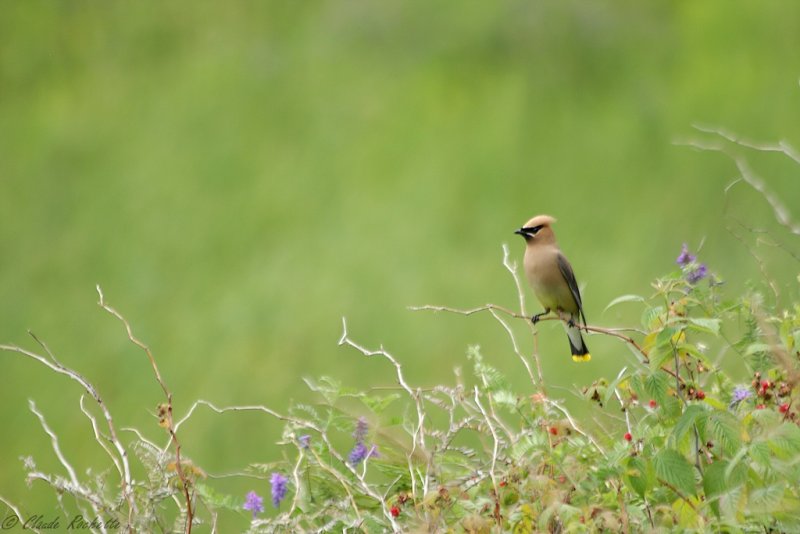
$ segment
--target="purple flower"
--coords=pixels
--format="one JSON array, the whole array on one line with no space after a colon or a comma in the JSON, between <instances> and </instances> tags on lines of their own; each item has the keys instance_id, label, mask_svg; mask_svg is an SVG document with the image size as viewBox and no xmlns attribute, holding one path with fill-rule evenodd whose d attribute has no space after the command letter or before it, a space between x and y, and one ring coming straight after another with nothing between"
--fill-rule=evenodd
<instances>
[{"instance_id":1,"label":"purple flower","mask_svg":"<svg viewBox=\"0 0 800 534\"><path fill-rule=\"evenodd\" d=\"M748 388L744 386L736 386L734 389L732 399L732 403L738 403L752 396L752 392Z\"/></svg>"},{"instance_id":2,"label":"purple flower","mask_svg":"<svg viewBox=\"0 0 800 534\"><path fill-rule=\"evenodd\" d=\"M743 401L751 397L753 393L747 387L739 385L734 388L732 395L732 399L730 403L729 408L734 408L737 406Z\"/></svg>"},{"instance_id":3,"label":"purple flower","mask_svg":"<svg viewBox=\"0 0 800 534\"><path fill-rule=\"evenodd\" d=\"M271 476L270 482L271 486L271 496L274 507L279 507L281 501L285 498L287 491L287 478L280 473L274 472Z\"/></svg>"},{"instance_id":4,"label":"purple flower","mask_svg":"<svg viewBox=\"0 0 800 534\"><path fill-rule=\"evenodd\" d=\"M300 445L303 449L308 449L310 445L310 442L311 436L306 434L306 435L299 436L298 441Z\"/></svg>"},{"instance_id":5,"label":"purple flower","mask_svg":"<svg viewBox=\"0 0 800 534\"><path fill-rule=\"evenodd\" d=\"M688 246L685 242L682 246L681 252L676 261L677 264L683 267L695 261L697 257L689 253Z\"/></svg>"},{"instance_id":6,"label":"purple flower","mask_svg":"<svg viewBox=\"0 0 800 534\"><path fill-rule=\"evenodd\" d=\"M685 279L691 284L695 284L709 275L706 264L696 264L697 257L689 252L688 246L684 243L682 246L681 252L677 258L676 263L681 266Z\"/></svg>"},{"instance_id":7,"label":"purple flower","mask_svg":"<svg viewBox=\"0 0 800 534\"><path fill-rule=\"evenodd\" d=\"M366 446L363 442L358 442L350 452L348 457L348 461L352 466L356 466L368 457L370 453Z\"/></svg>"},{"instance_id":8,"label":"purple flower","mask_svg":"<svg viewBox=\"0 0 800 534\"><path fill-rule=\"evenodd\" d=\"M700 264L695 268L688 271L685 275L687 281L691 284L695 284L708 275L708 271L705 264Z\"/></svg>"},{"instance_id":9,"label":"purple flower","mask_svg":"<svg viewBox=\"0 0 800 534\"><path fill-rule=\"evenodd\" d=\"M378 458L382 455L378 452L377 445L373 444L370 448L368 454L368 458Z\"/></svg>"},{"instance_id":10,"label":"purple flower","mask_svg":"<svg viewBox=\"0 0 800 534\"><path fill-rule=\"evenodd\" d=\"M246 496L246 500L243 507L244 509L252 512L254 520L257 514L264 511L263 502L263 498L258 495L255 491L250 491Z\"/></svg>"},{"instance_id":11,"label":"purple flower","mask_svg":"<svg viewBox=\"0 0 800 534\"><path fill-rule=\"evenodd\" d=\"M368 431L368 425L367 421L365 417L362 416L357 419L356 427L352 435L357 443L363 443L367 435Z\"/></svg>"}]
</instances>

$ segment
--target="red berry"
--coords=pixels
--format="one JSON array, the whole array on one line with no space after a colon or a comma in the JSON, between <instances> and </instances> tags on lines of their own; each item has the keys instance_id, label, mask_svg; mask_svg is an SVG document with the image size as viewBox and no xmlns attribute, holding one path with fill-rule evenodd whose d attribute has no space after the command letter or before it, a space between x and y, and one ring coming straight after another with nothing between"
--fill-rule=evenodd
<instances>
[{"instance_id":1,"label":"red berry","mask_svg":"<svg viewBox=\"0 0 800 534\"><path fill-rule=\"evenodd\" d=\"M391 515L394 517L398 517L400 514L400 508L397 506L392 506L392 508L390 510Z\"/></svg>"},{"instance_id":2,"label":"red berry","mask_svg":"<svg viewBox=\"0 0 800 534\"><path fill-rule=\"evenodd\" d=\"M504 481L499 482L499 486L502 487L508 486L507 485L507 481L503 480Z\"/></svg>"},{"instance_id":3,"label":"red berry","mask_svg":"<svg viewBox=\"0 0 800 534\"><path fill-rule=\"evenodd\" d=\"M696 393L696 397L698 400L702 400L705 398L705 394L702 390L698 390Z\"/></svg>"},{"instance_id":4,"label":"red berry","mask_svg":"<svg viewBox=\"0 0 800 534\"><path fill-rule=\"evenodd\" d=\"M630 432L626 432L624 435L624 438L625 440L630 442L632 440L632 436Z\"/></svg>"},{"instance_id":5,"label":"red berry","mask_svg":"<svg viewBox=\"0 0 800 534\"><path fill-rule=\"evenodd\" d=\"M657 406L657 402L653 399L652 398L649 402L650 409L651 408L655 408Z\"/></svg>"},{"instance_id":6,"label":"red berry","mask_svg":"<svg viewBox=\"0 0 800 534\"><path fill-rule=\"evenodd\" d=\"M763 404L758 404L755 408L760 410L765 408L766 406Z\"/></svg>"},{"instance_id":7,"label":"red berry","mask_svg":"<svg viewBox=\"0 0 800 534\"><path fill-rule=\"evenodd\" d=\"M784 413L788 412L789 408L789 404L788 403L784 403L780 405L779 408L780 413Z\"/></svg>"},{"instance_id":8,"label":"red berry","mask_svg":"<svg viewBox=\"0 0 800 534\"><path fill-rule=\"evenodd\" d=\"M555 427L550 427L549 430L550 434L554 435L554 436L558 434L558 429Z\"/></svg>"},{"instance_id":9,"label":"red berry","mask_svg":"<svg viewBox=\"0 0 800 534\"><path fill-rule=\"evenodd\" d=\"M761 385L762 389L766 389L772 386L768 380L765 380L761 382Z\"/></svg>"}]
</instances>

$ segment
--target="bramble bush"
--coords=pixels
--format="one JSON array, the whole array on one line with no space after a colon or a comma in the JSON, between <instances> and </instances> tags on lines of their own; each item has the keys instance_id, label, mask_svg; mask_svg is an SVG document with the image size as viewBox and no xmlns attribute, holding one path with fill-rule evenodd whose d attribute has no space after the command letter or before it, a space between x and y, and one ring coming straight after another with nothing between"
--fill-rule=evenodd
<instances>
[{"instance_id":1,"label":"bramble bush","mask_svg":"<svg viewBox=\"0 0 800 534\"><path fill-rule=\"evenodd\" d=\"M98 390L76 371L63 365L38 338L39 352L5 344L0 348L33 358L52 370L79 382L97 406L80 403L109 459L109 472L89 478L79 476L59 447L57 437L33 403L30 407L51 439L65 473L42 473L31 458L25 460L29 480L45 482L58 493L60 505L87 518L104 517L91 530L105 532L110 518L133 532L214 530L218 513L238 513L249 532L361 530L371 532L396 531L534 532L657 531L800 532L800 420L796 406L800 376L800 303L780 310L755 287L731 295L719 277L685 247L678 256L676 270L654 281L649 296L623 295L609 304L641 307L641 323L637 328L615 329L586 326L587 332L612 336L631 351L631 359L613 379L598 379L581 392L585 415L577 417L548 392L540 368L536 332L525 311L523 286L505 248L504 264L515 284L521 308L517 311L491 304L464 311L436 305L416 308L435 312L490 315L509 336L511 350L530 380L531 390L518 393L477 347L468 347L469 374L457 370L453 382L426 389L407 382L400 360L384 349L366 349L351 338L344 320L340 344L369 357L385 359L396 388L351 389L329 376L306 382L320 402L292 405L285 413L263 406L221 406L199 399L180 420L172 414L172 398L149 347L136 338L128 321L106 302L99 288L100 306L122 322L131 341L144 350L165 396L155 411L169 444L159 445L149 436L154 429L121 435ZM270 479L244 497L220 494L199 467L181 453L180 427L198 408L222 412L257 411L284 422L282 460L248 468ZM747 371L729 370L721 363L735 357ZM146 469L146 479L133 479L131 461ZM264 515L265 499L279 511L276 515ZM531 336L533 351L524 352L522 336ZM21 517L18 507L8 502L11 511Z\"/></svg>"}]
</instances>

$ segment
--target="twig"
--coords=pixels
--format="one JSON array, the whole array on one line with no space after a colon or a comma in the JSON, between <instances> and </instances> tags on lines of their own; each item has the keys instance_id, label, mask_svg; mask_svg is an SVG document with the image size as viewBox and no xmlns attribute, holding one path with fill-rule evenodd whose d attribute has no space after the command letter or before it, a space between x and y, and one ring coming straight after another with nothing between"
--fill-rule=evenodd
<instances>
[{"instance_id":1,"label":"twig","mask_svg":"<svg viewBox=\"0 0 800 534\"><path fill-rule=\"evenodd\" d=\"M51 446L57 458L67 472L71 483L75 489L80 491L85 494L91 493L83 488L75 470L66 458L61 450L58 437L55 433L49 426L43 414L38 410L34 401L29 398L29 408L32 413L37 416L44 431L50 438L51 442ZM93 500L89 500L96 517L100 515L100 507ZM79 506L80 511L86 518L86 510ZM101 531L106 532L105 527L101 524Z\"/></svg>"},{"instance_id":2,"label":"twig","mask_svg":"<svg viewBox=\"0 0 800 534\"><path fill-rule=\"evenodd\" d=\"M739 137L735 134L722 128L708 126L697 124L692 124L695 129L704 133L716 134L731 142L747 148L765 152L778 152L783 154L798 163L800 163L800 153L795 149L785 140L781 140L776 143L769 143L750 141Z\"/></svg>"},{"instance_id":3,"label":"twig","mask_svg":"<svg viewBox=\"0 0 800 534\"><path fill-rule=\"evenodd\" d=\"M191 534L193 524L194 512L192 500L189 490L189 482L183 470L181 455L181 445L176 434L173 422L173 413L172 394L163 380L156 362L151 350L147 345L134 336L132 329L128 321L116 310L106 303L101 287L96 284L96 289L99 298L98 305L121 322L124 326L129 340L144 351L151 365L158 383L161 387L167 400L165 413L162 418L175 449L175 465L177 474L180 480L186 504L186 513L185 534Z\"/></svg>"},{"instance_id":4,"label":"twig","mask_svg":"<svg viewBox=\"0 0 800 534\"><path fill-rule=\"evenodd\" d=\"M423 486L423 495L427 495L429 488L429 478L431 458L427 451L424 424L426 416L422 400L421 392L412 390L405 380L401 366L397 360L382 347L377 350L370 350L352 341L348 336L346 320L343 316L342 321L343 332L337 344L350 346L360 352L365 356L381 356L388 360L395 368L397 380L400 385L408 394L415 403L417 415L417 424L412 435L412 447L407 456L412 482L412 490L416 497L415 486L415 479L413 475L412 464L412 457L417 450L427 457L426 473L422 480Z\"/></svg>"},{"instance_id":5,"label":"twig","mask_svg":"<svg viewBox=\"0 0 800 534\"><path fill-rule=\"evenodd\" d=\"M25 521L19 509L12 503L1 495L0 496L0 502L4 503L15 515L17 519L16 524L24 524ZM42 532L32 526L27 526L24 528L29 529L38 534ZM7 528L11 524L6 518L3 524L3 528ZM14 528L11 525L10 528Z\"/></svg>"},{"instance_id":6,"label":"twig","mask_svg":"<svg viewBox=\"0 0 800 534\"><path fill-rule=\"evenodd\" d=\"M262 405L233 406L219 407L208 401L200 399L193 403L186 415L177 422L176 427L187 421L197 407L204 406L219 414L230 412L260 411L284 422L290 422L299 427L316 432L327 446L327 452L353 474L358 481L361 488L365 493L380 504L384 515L391 524L395 532L400 532L399 528L383 498L377 493L372 488L366 481L363 475L351 466L347 461L334 447L324 429L309 421L285 415ZM360 518L360 513L352 496L346 479L335 469L325 463L312 449L308 449L315 458L322 468L334 475L347 491L356 512Z\"/></svg>"},{"instance_id":7,"label":"twig","mask_svg":"<svg viewBox=\"0 0 800 534\"><path fill-rule=\"evenodd\" d=\"M84 405L84 395L80 395L79 404L82 413L89 419L97 442L107 454L116 468L121 477L123 475L123 471L119 461L113 451L108 446L104 441L111 441L106 436L101 436L96 419L88 410Z\"/></svg>"},{"instance_id":8,"label":"twig","mask_svg":"<svg viewBox=\"0 0 800 534\"><path fill-rule=\"evenodd\" d=\"M795 235L800 235L800 224L793 222L791 214L788 209L774 193L769 190L762 178L755 175L744 158L732 152L724 143L691 139L675 143L680 145L689 146L706 151L714 151L722 153L732 160L739 172L742 179L755 190L762 195L770 206L777 221ZM747 148L763 151L774 151L781 152L800 164L800 157L796 150L783 141L777 145L761 144L744 141L721 129L717 128L704 127L695 125L695 129L705 133L715 134L725 140Z\"/></svg>"},{"instance_id":9,"label":"twig","mask_svg":"<svg viewBox=\"0 0 800 534\"><path fill-rule=\"evenodd\" d=\"M519 304L519 313L524 317L528 316L525 305L525 294L518 274L516 262L511 263L508 246L503 243L503 265L510 274L514 282L517 293ZM544 393L546 391L538 349L538 344L536 334L536 330L533 323L529 322L528 327L531 334L534 339L534 347L531 355L535 363L539 380L538 385L539 389ZM525 359L523 358L526 368L528 367Z\"/></svg>"},{"instance_id":10,"label":"twig","mask_svg":"<svg viewBox=\"0 0 800 534\"><path fill-rule=\"evenodd\" d=\"M470 315L484 311L500 311L512 317L530 322L530 318L524 315L514 312L503 307L492 304L469 309L461 309L444 306L429 305L413 306L408 308L413 311L423 311L446 312L454 313L462 315ZM638 330L626 328L609 328L587 325L575 325L585 331L607 335L621 339L635 348L646 360L648 357L647 352L631 337L620 333L626 330L633 330L638 332ZM539 319L539 322L556 320L561 322L562 318L555 316L547 316Z\"/></svg>"},{"instance_id":11,"label":"twig","mask_svg":"<svg viewBox=\"0 0 800 534\"><path fill-rule=\"evenodd\" d=\"M495 494L497 493L497 483L495 471L500 441L496 430L488 414L480 402L479 394L479 390L476 385L474 388L474 399L475 403L483 417L484 420L488 427L493 438L492 460L491 461L490 474Z\"/></svg>"},{"instance_id":12,"label":"twig","mask_svg":"<svg viewBox=\"0 0 800 534\"><path fill-rule=\"evenodd\" d=\"M77 372L63 365L56 360L49 359L41 355L14 345L0 344L0 350L18 353L37 361L55 372L66 376L80 384L83 389L97 402L100 407L109 430L110 440L119 454L122 465L123 477L121 483L122 492L127 500L129 507L129 529L130 527L130 519L137 509L133 494L130 469L127 452L117 436L116 431L110 411L94 386L85 378Z\"/></svg>"},{"instance_id":13,"label":"twig","mask_svg":"<svg viewBox=\"0 0 800 534\"><path fill-rule=\"evenodd\" d=\"M589 434L585 432L579 427L566 408L562 407L558 402L548 398L544 398L546 403L560 411L567 419L573 429L579 434L590 441L595 448L604 456L606 456L606 452L598 442Z\"/></svg>"},{"instance_id":14,"label":"twig","mask_svg":"<svg viewBox=\"0 0 800 534\"><path fill-rule=\"evenodd\" d=\"M689 498L688 498L676 487L662 478L657 478L658 481L673 491L680 498L684 501L697 513L697 507L693 504Z\"/></svg>"}]
</instances>

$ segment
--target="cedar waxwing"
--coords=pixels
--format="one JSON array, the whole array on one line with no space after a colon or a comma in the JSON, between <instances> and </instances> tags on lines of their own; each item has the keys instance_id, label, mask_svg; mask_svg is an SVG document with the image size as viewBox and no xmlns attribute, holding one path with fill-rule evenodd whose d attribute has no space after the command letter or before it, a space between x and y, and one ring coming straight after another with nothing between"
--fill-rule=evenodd
<instances>
[{"instance_id":1,"label":"cedar waxwing","mask_svg":"<svg viewBox=\"0 0 800 534\"><path fill-rule=\"evenodd\" d=\"M524 257L525 272L537 298L546 310L542 313L534 315L531 319L534 324L544 315L548 314L551 310L568 317L566 328L573 360L577 362L589 361L591 357L576 323L580 324L580 319L586 325L580 292L571 265L559 249L551 225L556 219L546 215L540 215L531 219L515 233L521 235L526 241L526 249Z\"/></svg>"}]
</instances>

